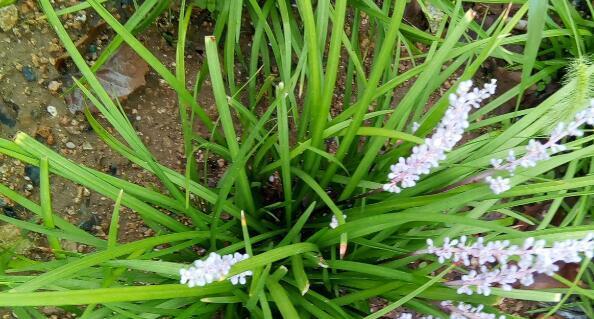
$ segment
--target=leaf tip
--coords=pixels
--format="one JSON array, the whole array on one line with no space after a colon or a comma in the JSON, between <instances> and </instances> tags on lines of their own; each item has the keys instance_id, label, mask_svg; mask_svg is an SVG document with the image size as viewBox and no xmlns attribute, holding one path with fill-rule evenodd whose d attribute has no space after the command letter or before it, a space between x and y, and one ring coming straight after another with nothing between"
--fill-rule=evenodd
<instances>
[{"instance_id":1,"label":"leaf tip","mask_svg":"<svg viewBox=\"0 0 594 319\"><path fill-rule=\"evenodd\" d=\"M20 145L27 136L27 134L21 131L20 131L15 135L14 140L15 143Z\"/></svg>"},{"instance_id":2,"label":"leaf tip","mask_svg":"<svg viewBox=\"0 0 594 319\"><path fill-rule=\"evenodd\" d=\"M345 241L344 243L340 243L339 250L340 259L343 259L346 254L347 250L347 245L348 245Z\"/></svg>"},{"instance_id":3,"label":"leaf tip","mask_svg":"<svg viewBox=\"0 0 594 319\"><path fill-rule=\"evenodd\" d=\"M242 209L241 212L241 225L245 227L246 225L247 227L247 221L245 215L245 213Z\"/></svg>"}]
</instances>

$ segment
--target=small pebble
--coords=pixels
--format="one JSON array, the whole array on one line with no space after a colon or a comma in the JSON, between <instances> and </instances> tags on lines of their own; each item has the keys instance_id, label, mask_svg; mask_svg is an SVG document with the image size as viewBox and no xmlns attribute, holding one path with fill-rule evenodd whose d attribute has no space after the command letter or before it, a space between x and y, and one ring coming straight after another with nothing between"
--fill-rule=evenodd
<instances>
[{"instance_id":1,"label":"small pebble","mask_svg":"<svg viewBox=\"0 0 594 319\"><path fill-rule=\"evenodd\" d=\"M70 149L73 149L77 146L72 142L67 142L66 145L66 147Z\"/></svg>"},{"instance_id":2,"label":"small pebble","mask_svg":"<svg viewBox=\"0 0 594 319\"><path fill-rule=\"evenodd\" d=\"M23 66L22 71L22 73L26 80L30 82L33 82L37 80L37 76L34 69L30 66Z\"/></svg>"},{"instance_id":3,"label":"small pebble","mask_svg":"<svg viewBox=\"0 0 594 319\"><path fill-rule=\"evenodd\" d=\"M5 206L3 210L5 216L6 215L8 217L18 219L20 219L18 212L12 207L8 206Z\"/></svg>"},{"instance_id":4,"label":"small pebble","mask_svg":"<svg viewBox=\"0 0 594 319\"><path fill-rule=\"evenodd\" d=\"M52 106L53 105L48 105L46 109L47 109L47 111L52 117L56 117L58 115L58 111L57 111L56 107Z\"/></svg>"},{"instance_id":5,"label":"small pebble","mask_svg":"<svg viewBox=\"0 0 594 319\"><path fill-rule=\"evenodd\" d=\"M74 18L76 19L75 20L77 21L84 22L82 23L86 22L87 18L86 14L83 12L82 12Z\"/></svg>"},{"instance_id":6,"label":"small pebble","mask_svg":"<svg viewBox=\"0 0 594 319\"><path fill-rule=\"evenodd\" d=\"M93 146L88 142L84 142L82 145L83 150L93 150Z\"/></svg>"},{"instance_id":7,"label":"small pebble","mask_svg":"<svg viewBox=\"0 0 594 319\"><path fill-rule=\"evenodd\" d=\"M17 105L13 103L9 102L5 102L4 103L2 99L0 99L0 124L3 124L9 127L13 127L16 126L19 109Z\"/></svg>"},{"instance_id":8,"label":"small pebble","mask_svg":"<svg viewBox=\"0 0 594 319\"><path fill-rule=\"evenodd\" d=\"M32 184L36 186L39 185L40 181L40 171L39 167L30 165L26 165L28 166L25 166L25 171L26 179L30 180Z\"/></svg>"},{"instance_id":9,"label":"small pebble","mask_svg":"<svg viewBox=\"0 0 594 319\"><path fill-rule=\"evenodd\" d=\"M93 44L90 44L88 47L88 52L92 54L95 53L97 53L97 46Z\"/></svg>"},{"instance_id":10,"label":"small pebble","mask_svg":"<svg viewBox=\"0 0 594 319\"><path fill-rule=\"evenodd\" d=\"M57 81L52 81L48 84L48 88L51 92L55 93L59 90L62 85L62 83Z\"/></svg>"},{"instance_id":11,"label":"small pebble","mask_svg":"<svg viewBox=\"0 0 594 319\"><path fill-rule=\"evenodd\" d=\"M78 227L88 232L93 230L94 228L98 223L97 217L92 213L88 213L90 214L83 214L87 216L82 218L84 219L79 223Z\"/></svg>"}]
</instances>

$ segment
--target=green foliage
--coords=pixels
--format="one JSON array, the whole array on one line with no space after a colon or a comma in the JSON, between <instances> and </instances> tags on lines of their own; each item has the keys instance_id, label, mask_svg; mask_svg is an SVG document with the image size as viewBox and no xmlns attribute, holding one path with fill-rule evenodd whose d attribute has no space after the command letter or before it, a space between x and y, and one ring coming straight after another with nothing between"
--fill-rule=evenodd
<instances>
[{"instance_id":1,"label":"green foliage","mask_svg":"<svg viewBox=\"0 0 594 319\"><path fill-rule=\"evenodd\" d=\"M0 8L10 5L16 2L16 0L0 0Z\"/></svg>"},{"instance_id":2,"label":"green foliage","mask_svg":"<svg viewBox=\"0 0 594 319\"><path fill-rule=\"evenodd\" d=\"M585 54L593 49L592 22L582 17L567 1L517 1L516 11L505 10L492 26L484 29L474 11L464 11L462 1L421 1L444 13L435 34L408 24L404 18L406 1L323 1L234 1L184 0L180 5L175 71L170 70L135 37L165 9L170 1L146 0L123 26L98 0L55 11L50 0L39 0L46 17L83 76L76 84L114 130L109 130L88 111L84 112L96 135L119 154L159 178L161 191L150 189L70 161L22 132L12 141L0 139L0 153L41 168L40 203L36 203L0 184L0 194L34 213L37 219L25 221L0 215L2 221L46 236L56 259L38 262L22 255L7 261L0 279L0 307L13 307L20 318L39 317L38 306L57 306L86 318L202 318L224 313L227 318L378 318L401 305L422 313L444 316L434 301L449 300L496 306L504 297L555 303L577 294L576 306L591 314L592 292L568 281L567 288L505 291L495 288L492 296L462 296L442 282L457 266L439 264L433 257L411 254L424 247L427 237L439 242L446 237L481 234L490 239L508 239L516 243L529 236L551 240L578 238L593 230L591 205L594 137L588 134L568 142L569 151L516 173L511 190L495 196L484 183L472 180L490 167L490 159L505 157L510 149L521 155L524 143L577 111L591 95L593 67ZM112 99L93 74L99 66L88 67L58 16L90 7L117 33L96 64L101 66L124 42L134 49L177 94L187 167L182 173L160 164L138 136L118 102ZM379 192L391 165L433 131L448 106L448 94L456 88L445 89L442 83L451 78L482 80L478 72L489 58L507 62L510 69L521 69L521 83L497 95L472 115L467 140L451 152L441 166L413 187L398 194ZM52 210L50 180L54 176L65 178L115 201L107 240L98 238L67 222ZM253 256L234 265L228 277L251 269L254 275L245 287L233 286L227 280L192 289L178 283L180 270L199 257L193 247L223 254L244 251ZM185 46L194 6L210 11L214 23L213 35L205 38L206 53L193 90L186 88ZM121 206L134 210L159 235L125 244L117 242ZM207 174L193 160L199 148L230 163L215 189L204 185L200 176ZM563 87L535 105L523 105L526 89L569 69ZM202 90L214 94L218 118L211 118L197 101ZM63 251L61 239L87 244L95 251L88 254ZM524 205L551 202L543 216L528 215ZM580 277L592 290L594 271L591 265L580 268ZM370 298L383 298L389 305L372 315L369 305ZM519 111L494 115L503 104L516 101ZM520 21L527 19L528 32L513 31ZM507 45L524 45L523 54L509 52ZM194 118L210 133L199 137ZM532 226L528 231L516 230L519 222ZM553 217L563 217L559 227L552 226ZM421 124L417 132L410 134L413 121ZM339 227L328 227L333 215ZM510 1L480 1L496 5ZM408 69L400 69L402 62L411 62ZM541 309L552 313L561 306ZM190 225L180 222L179 216L191 221ZM71 305L88 305L84 310ZM223 212L232 218L221 220Z\"/></svg>"},{"instance_id":3,"label":"green foliage","mask_svg":"<svg viewBox=\"0 0 594 319\"><path fill-rule=\"evenodd\" d=\"M594 96L594 80L592 74L588 71L592 65L590 57L579 57L569 62L564 79L566 85L574 80L573 89L568 94L565 99L553 108L550 113L545 116L546 125L545 133L550 133L555 126L560 122L568 122L580 111L584 109L584 107L588 105L588 101Z\"/></svg>"}]
</instances>

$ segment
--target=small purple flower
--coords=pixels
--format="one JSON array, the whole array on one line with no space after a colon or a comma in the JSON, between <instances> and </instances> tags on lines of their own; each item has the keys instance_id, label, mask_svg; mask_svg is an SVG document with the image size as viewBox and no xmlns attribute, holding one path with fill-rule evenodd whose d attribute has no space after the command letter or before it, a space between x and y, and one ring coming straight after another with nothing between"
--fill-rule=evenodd
<instances>
[{"instance_id":1,"label":"small purple flower","mask_svg":"<svg viewBox=\"0 0 594 319\"><path fill-rule=\"evenodd\" d=\"M429 173L431 169L439 166L439 162L446 158L446 152L451 151L454 147L462 138L465 129L469 126L468 119L469 112L474 108L478 108L483 100L494 94L496 86L496 80L492 79L491 82L484 85L483 89L475 88L471 91L472 81L464 81L460 83L456 93L449 96L449 101L450 105L436 129L434 134L430 137L425 139L425 143L413 148L412 153L408 158L401 157L396 164L391 166L391 171L388 175L389 182L383 185L384 190L390 192L399 193L403 188L407 188L415 186L421 175L425 175Z\"/></svg>"},{"instance_id":2,"label":"small purple flower","mask_svg":"<svg viewBox=\"0 0 594 319\"><path fill-rule=\"evenodd\" d=\"M591 259L594 255L594 233L590 233L581 239L572 239L555 242L551 245L547 245L546 241L527 238L522 245L511 245L509 241L494 241L486 243L481 236L472 244L467 243L467 239L464 235L458 240L445 238L442 247L436 247L431 239L427 240L428 248L417 252L417 254L432 254L438 257L440 263L450 260L456 262L460 261L468 267L474 261L481 266L479 271L471 270L459 280L451 281L447 285L458 286L458 294L466 294L470 295L474 293L473 286L479 294L487 295L491 294L491 287L498 285L505 290L511 290L514 283L519 282L525 286L534 284L534 274L545 274L551 276L560 269L557 263L561 262L570 263L580 263L584 257ZM500 266L491 269L486 266L498 264Z\"/></svg>"},{"instance_id":3,"label":"small purple flower","mask_svg":"<svg viewBox=\"0 0 594 319\"><path fill-rule=\"evenodd\" d=\"M461 302L460 301L456 307L451 301L443 301L440 306L445 310L450 312L450 318L453 319L505 319L505 316L502 315L498 317L494 314L483 312L484 306L480 305L473 307L472 305Z\"/></svg>"},{"instance_id":4,"label":"small purple flower","mask_svg":"<svg viewBox=\"0 0 594 319\"><path fill-rule=\"evenodd\" d=\"M590 102L590 107L576 114L574 121L567 123L559 123L555 128L548 139L544 144L538 141L531 139L526 147L526 152L521 158L517 158L511 149L506 163L501 159L491 159L491 163L494 169L504 171L508 171L512 177L515 170L518 166L526 168L535 167L539 161L543 161L549 159L550 155L567 150L566 146L560 143L562 139L571 136L581 136L585 133L579 128L585 124L594 125L594 98ZM485 180L496 195L511 189L509 178L487 176Z\"/></svg>"}]
</instances>

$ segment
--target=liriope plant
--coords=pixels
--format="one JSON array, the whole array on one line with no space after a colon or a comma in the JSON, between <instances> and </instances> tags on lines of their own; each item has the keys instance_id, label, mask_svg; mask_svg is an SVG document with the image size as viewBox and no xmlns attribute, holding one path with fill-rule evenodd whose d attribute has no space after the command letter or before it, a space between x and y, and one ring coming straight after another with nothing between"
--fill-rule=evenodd
<instances>
[{"instance_id":1,"label":"liriope plant","mask_svg":"<svg viewBox=\"0 0 594 319\"><path fill-rule=\"evenodd\" d=\"M522 64L526 57L510 56L504 45L529 42L526 35L507 37L533 4L522 4L513 15L507 9L489 30L482 29L474 11L462 12L462 2L431 1L446 14L435 35L403 23L406 1L361 2L297 0L295 8L290 1L224 1L208 4L217 16L211 36L205 38L205 60L192 90L185 87L185 38L191 21L192 5L181 2L175 71L168 70L134 35L142 15L154 11L160 0L144 0L129 23L122 25L96 0L86 2L117 34L113 50L124 41L142 57L178 95L187 164L185 171L176 171L159 163L138 137L120 105L103 89L62 25L49 0L40 0L44 13L84 78L75 82L108 123L99 122L89 111L84 114L96 134L115 151L159 179L162 189L150 189L68 160L23 132L13 140L0 139L0 152L28 164L42 166L42 196L38 203L0 184L0 193L39 217L26 221L0 215L0 220L51 238L54 260L40 261L18 255L3 262L0 307L9 307L20 318L41 317L39 306L56 306L85 318L202 318L222 316L229 318L379 318L396 309L432 318L499 318L506 315L496 307L509 298L555 304L541 309L553 314L574 294L582 299L571 303L590 314L592 270L587 260L592 257L591 216L588 206L594 179L587 174L594 148L591 135L574 125L560 126L551 145L530 140L547 130L546 115L573 93L580 79L569 79L560 90L533 108L496 116L488 115L504 103L517 99L528 83L537 82L552 69L541 70L507 92L496 88L496 82L481 80L478 72L488 58L495 57ZM51 207L51 178L63 177L115 201L107 241L99 238L63 220ZM120 206L134 210L158 235L124 244L117 236ZM230 163L215 188L204 186L193 155L200 148ZM541 273L553 275L564 288L529 290L529 277ZM219 118L210 118L198 101L202 90L213 90ZM583 264L573 281L555 274L558 261ZM57 244L65 240L86 244L94 251L87 254L65 251ZM524 205L551 201L551 208L541 217L522 212ZM515 153L509 164L532 156L532 150L540 150L538 160L519 162L508 181L508 164L496 160ZM361 46L361 18L370 28L376 48ZM192 119L199 119L210 135L197 136ZM577 123L588 124L592 112L581 110ZM249 34L249 55L237 42ZM450 89L438 94L448 78L458 78ZM546 37L563 37L575 31L566 28ZM386 305L371 312L370 300L379 300ZM554 146L558 154L542 153L542 145ZM413 60L410 70L400 71L399 63ZM340 70L344 70L344 91L337 81ZM419 51L414 42L427 43L428 51ZM392 94L407 82L402 98ZM559 227L551 227L553 217L562 217ZM589 78L594 70L588 65L583 73ZM243 16L250 18L252 26L242 25ZM580 198L572 208L571 197ZM351 32L345 31L351 17ZM429 97L436 99L428 108Z\"/></svg>"}]
</instances>

